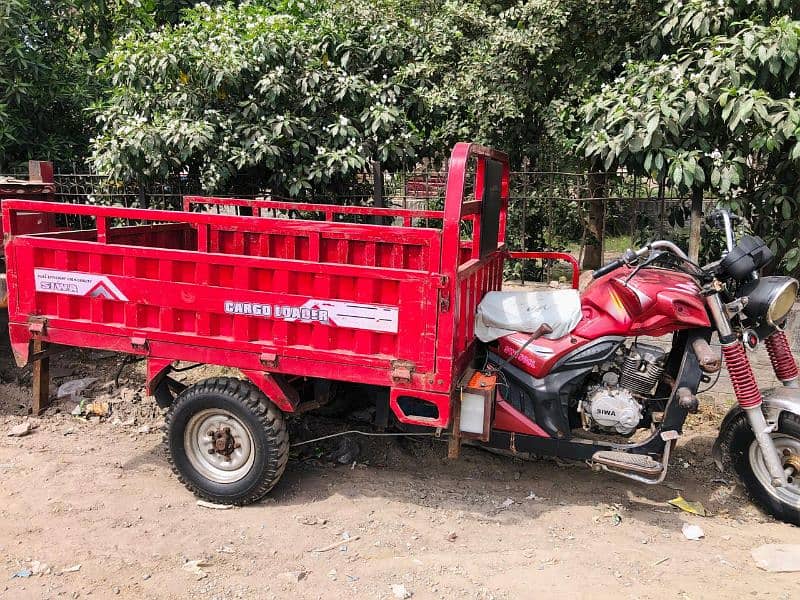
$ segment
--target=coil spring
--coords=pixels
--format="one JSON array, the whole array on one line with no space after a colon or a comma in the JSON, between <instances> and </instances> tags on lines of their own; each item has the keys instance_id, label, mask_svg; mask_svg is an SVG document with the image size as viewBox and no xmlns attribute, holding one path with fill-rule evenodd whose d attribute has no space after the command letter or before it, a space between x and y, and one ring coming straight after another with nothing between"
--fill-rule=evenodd
<instances>
[{"instance_id":1,"label":"coil spring","mask_svg":"<svg viewBox=\"0 0 800 600\"><path fill-rule=\"evenodd\" d=\"M791 351L787 336L784 331L777 331L765 340L765 345L772 365L775 373L778 379L784 382L796 379L800 373L795 359Z\"/></svg>"},{"instance_id":2,"label":"coil spring","mask_svg":"<svg viewBox=\"0 0 800 600\"><path fill-rule=\"evenodd\" d=\"M761 404L762 398L751 366L742 343L738 342L722 346L722 351L727 368L739 404L743 409L752 408Z\"/></svg>"}]
</instances>

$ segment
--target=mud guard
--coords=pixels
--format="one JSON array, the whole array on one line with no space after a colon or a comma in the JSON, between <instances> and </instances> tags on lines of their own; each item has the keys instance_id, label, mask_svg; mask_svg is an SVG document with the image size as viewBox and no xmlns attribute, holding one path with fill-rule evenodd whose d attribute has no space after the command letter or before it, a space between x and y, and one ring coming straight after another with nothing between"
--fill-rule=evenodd
<instances>
[{"instance_id":1,"label":"mud guard","mask_svg":"<svg viewBox=\"0 0 800 600\"><path fill-rule=\"evenodd\" d=\"M154 390L152 395L160 408L165 409L172 405L177 396L187 389L188 386L168 376L164 376Z\"/></svg>"},{"instance_id":2,"label":"mud guard","mask_svg":"<svg viewBox=\"0 0 800 600\"><path fill-rule=\"evenodd\" d=\"M800 388L786 387L776 387L762 391L763 402L762 407L768 424L777 423L782 412L789 412L800 416ZM739 416L743 413L743 409L737 404L730 409L721 422L719 430L720 434ZM718 435L712 448L712 457L718 469L723 472L722 455L723 451L721 440L722 436Z\"/></svg>"},{"instance_id":3,"label":"mud guard","mask_svg":"<svg viewBox=\"0 0 800 600\"><path fill-rule=\"evenodd\" d=\"M250 379L270 400L284 412L294 412L300 401L298 391L286 381L283 376L262 371L250 370L242 370L242 373Z\"/></svg>"},{"instance_id":4,"label":"mud guard","mask_svg":"<svg viewBox=\"0 0 800 600\"><path fill-rule=\"evenodd\" d=\"M243 374L254 384L276 405L284 412L294 412L299 402L299 395L296 389L292 386L280 375L254 370L242 370ZM186 389L185 385L168 377L173 360L161 358L147 358L147 393L155 398L158 405L163 408L169 406L176 395Z\"/></svg>"}]
</instances>

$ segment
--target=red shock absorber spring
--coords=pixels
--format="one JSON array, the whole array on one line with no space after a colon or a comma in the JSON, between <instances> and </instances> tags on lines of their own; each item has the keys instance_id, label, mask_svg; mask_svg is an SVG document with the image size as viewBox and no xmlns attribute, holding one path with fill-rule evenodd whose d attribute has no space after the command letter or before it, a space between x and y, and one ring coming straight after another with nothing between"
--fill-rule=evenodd
<instances>
[{"instance_id":1,"label":"red shock absorber spring","mask_svg":"<svg viewBox=\"0 0 800 600\"><path fill-rule=\"evenodd\" d=\"M784 331L779 330L774 333L765 340L766 348L776 376L783 383L797 379L800 374L795 358L791 351L788 339Z\"/></svg>"},{"instance_id":2,"label":"red shock absorber spring","mask_svg":"<svg viewBox=\"0 0 800 600\"><path fill-rule=\"evenodd\" d=\"M761 404L762 398L751 366L742 343L738 341L733 343L722 346L722 351L730 378L739 404L744 409L756 407Z\"/></svg>"}]
</instances>

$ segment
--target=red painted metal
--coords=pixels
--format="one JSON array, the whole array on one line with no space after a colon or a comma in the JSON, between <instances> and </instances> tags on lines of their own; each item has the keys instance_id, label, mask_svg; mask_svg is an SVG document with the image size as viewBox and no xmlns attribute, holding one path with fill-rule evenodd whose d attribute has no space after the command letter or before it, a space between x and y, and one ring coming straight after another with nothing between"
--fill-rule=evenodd
<instances>
[{"instance_id":1,"label":"red painted metal","mask_svg":"<svg viewBox=\"0 0 800 600\"><path fill-rule=\"evenodd\" d=\"M580 268L576 259L570 254L559 252L509 252L508 257L512 259L519 259L526 260L530 259L541 260L557 260L567 262L572 266L573 273L572 278L572 289L579 289L580 272Z\"/></svg>"},{"instance_id":2,"label":"red painted metal","mask_svg":"<svg viewBox=\"0 0 800 600\"><path fill-rule=\"evenodd\" d=\"M741 407L746 409L758 406L762 403L762 396L759 390L752 367L741 342L737 341L733 343L722 346L722 352L738 403Z\"/></svg>"},{"instance_id":3,"label":"red painted metal","mask_svg":"<svg viewBox=\"0 0 800 600\"><path fill-rule=\"evenodd\" d=\"M552 340L548 338L540 337L526 347L510 362L537 378L544 378L559 360L574 350L586 344L591 340L573 335ZM515 333L504 337L498 341L498 353L503 359L514 355L528 340L531 334L523 333Z\"/></svg>"},{"instance_id":4,"label":"red painted metal","mask_svg":"<svg viewBox=\"0 0 800 600\"><path fill-rule=\"evenodd\" d=\"M191 361L240 368L286 411L293 411L297 402L278 375L316 377L389 386L392 406L401 421L438 427L448 426L453 388L474 355L474 311L486 292L500 289L502 281L509 169L506 155L474 144L460 143L452 150L444 211L415 211L213 198L186 198L186 209L195 204L250 207L263 215L271 208L300 210L293 219L194 212L181 212L10 200L2 204L3 222L7 235L10 337L17 361L23 364L29 359L30 321L33 317L46 324L40 337L45 342L145 355L151 387L173 360ZM471 221L476 239L480 234L483 163L488 160L502 163L500 222L497 247L481 256L477 240L462 240L462 221ZM81 215L95 221L94 229L30 234L23 219L30 213L46 216ZM397 401L404 395L436 405L437 418L403 414ZM403 227L334 222L335 214L384 216L404 222ZM475 198L464 199L464 190L472 160L476 165ZM441 219L441 228L410 227L416 219ZM305 212L325 214L326 221L308 220Z\"/></svg>"},{"instance_id":5,"label":"red painted metal","mask_svg":"<svg viewBox=\"0 0 800 600\"><path fill-rule=\"evenodd\" d=\"M669 334L677 330L710 326L707 309L698 284L689 275L665 269L641 269L630 281L631 268L623 266L610 274L593 281L585 290L582 297L583 319L573 332L577 336L592 339L608 335L635 336L639 335L658 336Z\"/></svg>"},{"instance_id":6,"label":"red painted metal","mask_svg":"<svg viewBox=\"0 0 800 600\"><path fill-rule=\"evenodd\" d=\"M498 398L495 404L495 413L492 428L499 431L506 431L520 433L540 437L551 437L546 431L503 399L500 392L498 392Z\"/></svg>"},{"instance_id":7,"label":"red painted metal","mask_svg":"<svg viewBox=\"0 0 800 600\"><path fill-rule=\"evenodd\" d=\"M779 330L774 333L765 340L765 345L776 376L781 382L789 382L797 379L800 374L795 358L791 351L788 339L784 331Z\"/></svg>"},{"instance_id":8,"label":"red painted metal","mask_svg":"<svg viewBox=\"0 0 800 600\"><path fill-rule=\"evenodd\" d=\"M0 206L5 198L23 198L31 200L41 200L50 201L54 200L55 189L52 163L44 161L28 161L28 180L0 178ZM52 217L34 213L24 215L20 215L20 227L28 232L40 232L55 229L55 222ZM2 261L4 254L3 248L0 246L0 308L6 308L7 302L5 269ZM0 223L0 238L4 237L2 223Z\"/></svg>"},{"instance_id":9,"label":"red painted metal","mask_svg":"<svg viewBox=\"0 0 800 600\"><path fill-rule=\"evenodd\" d=\"M621 336L630 337L639 335L660 336L677 330L710 326L708 314L697 284L689 277L681 273L660 269L642 269L626 284L630 269L621 268L616 273L596 280L589 285L582 295L583 318L570 335L555 340L540 338L520 352L512 363L539 378L545 377L559 360L571 352L595 339L605 336ZM514 355L527 341L529 336L523 333L514 333L498 341L498 353L504 358Z\"/></svg>"},{"instance_id":10,"label":"red painted metal","mask_svg":"<svg viewBox=\"0 0 800 600\"><path fill-rule=\"evenodd\" d=\"M275 216L276 211L304 211L313 215L319 214L323 216L325 221L333 222L337 215L377 216L392 219L398 218L402 220L404 226L409 227L413 224L412 219L443 219L444 211L432 210L421 210L390 208L378 208L362 206L333 205L295 202L283 200L269 200L192 196L185 196L183 202L184 211L191 211L192 207L207 206L223 207L227 206L251 208L256 216L269 216L270 211Z\"/></svg>"}]
</instances>

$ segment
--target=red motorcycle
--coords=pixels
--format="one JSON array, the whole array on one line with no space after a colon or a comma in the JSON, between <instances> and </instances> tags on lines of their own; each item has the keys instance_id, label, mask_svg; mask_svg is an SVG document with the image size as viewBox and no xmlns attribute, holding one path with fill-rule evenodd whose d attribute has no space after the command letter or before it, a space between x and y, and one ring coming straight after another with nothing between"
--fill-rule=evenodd
<instances>
[{"instance_id":1,"label":"red motorcycle","mask_svg":"<svg viewBox=\"0 0 800 600\"><path fill-rule=\"evenodd\" d=\"M716 333L738 402L724 418L713 452L718 466L735 472L755 502L779 519L800 525L800 395L798 369L782 328L798 293L798 282L790 277L758 276L773 256L761 238L746 235L736 244L730 213L716 210L710 218L724 231L728 248L721 260L702 267L692 262L682 250L669 241L655 241L600 268L579 300L574 290L541 293L531 306L519 308L520 296L509 314L509 293L499 293L494 305L490 294L479 309L476 333L488 342L485 371L495 372L499 382L494 424L487 446L586 461L592 466L645 483L660 483L666 476L670 454L688 414L698 409L697 391L721 368L721 359L708 343ZM776 374L786 387L760 392L747 353L763 339ZM524 330L532 333L510 333L523 313L527 319ZM555 323L569 333L543 336ZM660 338L672 333L671 345L649 338ZM540 308L550 302L550 313Z\"/></svg>"}]
</instances>

